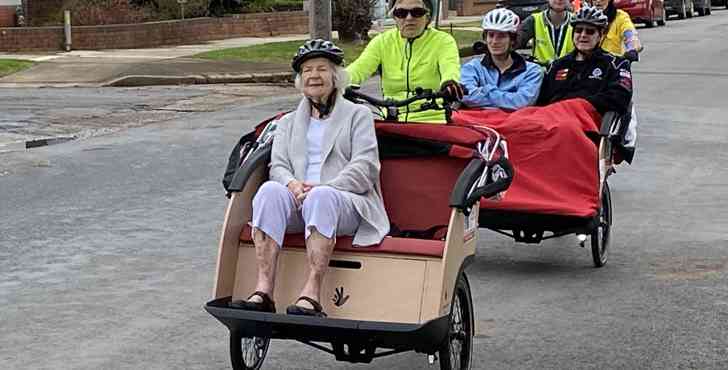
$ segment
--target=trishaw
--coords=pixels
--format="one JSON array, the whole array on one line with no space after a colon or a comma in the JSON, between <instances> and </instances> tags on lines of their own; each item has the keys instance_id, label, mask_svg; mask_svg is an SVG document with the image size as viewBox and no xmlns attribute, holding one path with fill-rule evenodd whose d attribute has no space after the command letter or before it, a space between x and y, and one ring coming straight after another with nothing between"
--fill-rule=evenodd
<instances>
[{"instance_id":1,"label":"trishaw","mask_svg":"<svg viewBox=\"0 0 728 370\"><path fill-rule=\"evenodd\" d=\"M480 227L492 230L522 243L537 244L544 240L575 234L580 247L584 248L588 238L594 267L603 267L608 259L613 212L610 189L607 180L609 176L615 172L614 164L623 161L631 163L634 155L634 147L636 139L636 121L634 105L630 103L626 114L620 115L614 112L607 112L603 117L597 132L588 134L597 146L597 162L595 166L598 171L598 207L592 214L579 216L549 212L532 212L513 209L494 208L486 201L481 202L479 217ZM487 52L487 45L482 41L476 41L473 45L473 53L477 55ZM528 61L547 66L539 62L530 54L522 55ZM484 122L467 123L466 126L478 126ZM519 169L519 162L512 160L515 168ZM632 63L638 61L634 59L627 59Z\"/></svg>"},{"instance_id":2,"label":"trishaw","mask_svg":"<svg viewBox=\"0 0 728 370\"><path fill-rule=\"evenodd\" d=\"M351 238L339 237L322 287L325 318L248 311L229 307L231 300L245 298L252 290L256 281L255 249L250 236L251 203L256 190L267 178L276 118L269 119L241 139L231 155L231 164L225 183L229 197L219 248L213 300L204 308L229 328L231 361L234 369L257 369L261 367L272 339L295 340L334 355L336 360L367 364L376 358L406 351L426 354L431 364L438 358L441 369L468 369L471 365L474 329L473 305L465 267L472 261L478 237L478 203L480 199L497 197L509 187L514 174L508 159L505 140L495 131L486 128L396 123L397 108L418 100L425 101L422 110L444 106L441 94L420 90L416 95L404 101L378 100L349 90L347 98L382 108L384 120L375 122L381 161L381 186L386 209L392 225L390 234L377 247L353 247ZM279 259L275 302L293 302L308 268L303 235L287 235Z\"/></svg>"},{"instance_id":3,"label":"trishaw","mask_svg":"<svg viewBox=\"0 0 728 370\"><path fill-rule=\"evenodd\" d=\"M481 200L478 222L480 227L489 229L510 237L519 242L536 244L544 240L573 234L577 236L579 246L584 247L589 238L593 263L595 267L601 267L606 264L612 224L613 211L608 177L615 172L615 162L627 161L631 163L633 151L625 147L627 132L634 129L630 124L631 114L619 115L613 112L608 112L602 117L601 126L595 126L593 131L585 132L585 140L590 142L587 149L594 147L597 152L592 163L588 163L586 171L594 174L594 183L588 186L590 195L594 196L594 207L586 214L576 215L561 211L541 212L519 209L512 200L523 192L521 185L515 182L509 191L508 201L497 205L487 200ZM518 173L525 175L520 156L511 155L511 161ZM460 123L466 126L477 125L482 123ZM502 133L509 135L505 129ZM628 112L632 112L631 105Z\"/></svg>"}]
</instances>

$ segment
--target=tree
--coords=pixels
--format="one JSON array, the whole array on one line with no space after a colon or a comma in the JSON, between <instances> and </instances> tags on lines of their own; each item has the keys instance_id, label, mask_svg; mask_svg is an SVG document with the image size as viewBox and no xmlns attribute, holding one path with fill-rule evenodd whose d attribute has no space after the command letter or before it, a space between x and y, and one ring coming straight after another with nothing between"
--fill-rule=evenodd
<instances>
[{"instance_id":1,"label":"tree","mask_svg":"<svg viewBox=\"0 0 728 370\"><path fill-rule=\"evenodd\" d=\"M365 41L369 40L368 33L372 25L372 10L378 0L333 0L332 5L333 21L332 28L338 32L339 39L343 41Z\"/></svg>"},{"instance_id":2,"label":"tree","mask_svg":"<svg viewBox=\"0 0 728 370\"><path fill-rule=\"evenodd\" d=\"M331 40L332 22L332 8L330 0L309 0L309 32L312 38Z\"/></svg>"}]
</instances>

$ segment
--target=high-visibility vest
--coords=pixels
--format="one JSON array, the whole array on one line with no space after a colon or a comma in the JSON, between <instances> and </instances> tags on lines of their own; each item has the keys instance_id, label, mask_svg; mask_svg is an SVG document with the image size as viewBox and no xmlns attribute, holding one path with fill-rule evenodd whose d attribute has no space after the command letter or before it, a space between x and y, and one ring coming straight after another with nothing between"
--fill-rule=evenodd
<instances>
[{"instance_id":1,"label":"high-visibility vest","mask_svg":"<svg viewBox=\"0 0 728 370\"><path fill-rule=\"evenodd\" d=\"M550 30L545 21L545 11L533 14L534 20L534 44L533 55L539 63L549 63L558 57L561 58L574 50L574 46L572 36L572 27L568 23L566 26L566 35L561 34L560 37L564 38L564 41L561 45L561 49L557 53L550 36Z\"/></svg>"}]
</instances>

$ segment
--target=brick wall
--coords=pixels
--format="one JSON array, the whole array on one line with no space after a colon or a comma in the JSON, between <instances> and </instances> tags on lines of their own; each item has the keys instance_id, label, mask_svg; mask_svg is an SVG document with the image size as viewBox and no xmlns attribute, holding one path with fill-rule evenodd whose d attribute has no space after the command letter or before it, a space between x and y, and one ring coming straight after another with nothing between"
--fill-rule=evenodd
<instances>
[{"instance_id":1,"label":"brick wall","mask_svg":"<svg viewBox=\"0 0 728 370\"><path fill-rule=\"evenodd\" d=\"M498 0L459 0L457 4L457 12L458 16L482 16L487 12L495 8Z\"/></svg>"},{"instance_id":2,"label":"brick wall","mask_svg":"<svg viewBox=\"0 0 728 370\"><path fill-rule=\"evenodd\" d=\"M84 50L125 48L143 48L170 45L192 44L206 41L238 37L251 37L272 36L284 34L303 34L308 32L308 16L306 12L286 12L245 14L220 18L199 18L184 20L142 23L138 24L91 26L73 27L72 32L73 49ZM63 27L24 27L22 28L0 28L0 51L59 50L63 48L64 38Z\"/></svg>"},{"instance_id":3,"label":"brick wall","mask_svg":"<svg viewBox=\"0 0 728 370\"><path fill-rule=\"evenodd\" d=\"M0 6L0 27L11 27L15 26L15 6Z\"/></svg>"},{"instance_id":4,"label":"brick wall","mask_svg":"<svg viewBox=\"0 0 728 370\"><path fill-rule=\"evenodd\" d=\"M24 50L29 51L38 50L36 51L55 50L61 50L63 46L64 36L62 27L40 27L36 28L26 27L17 27L13 28L0 28L0 51L19 51Z\"/></svg>"}]
</instances>

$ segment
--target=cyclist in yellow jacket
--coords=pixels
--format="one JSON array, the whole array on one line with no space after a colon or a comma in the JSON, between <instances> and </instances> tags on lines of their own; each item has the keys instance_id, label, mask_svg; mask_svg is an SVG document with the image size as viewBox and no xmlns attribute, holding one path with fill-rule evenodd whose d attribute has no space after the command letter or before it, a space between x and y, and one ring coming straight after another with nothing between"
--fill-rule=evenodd
<instances>
[{"instance_id":1,"label":"cyclist in yellow jacket","mask_svg":"<svg viewBox=\"0 0 728 370\"><path fill-rule=\"evenodd\" d=\"M624 11L615 7L614 0L593 0L594 6L602 10L608 18L609 23L607 32L603 38L601 44L602 49L618 56L623 56L629 60L634 61L638 61L638 54L643 48L639 39L636 28L632 22L630 16Z\"/></svg>"},{"instance_id":2,"label":"cyclist in yellow jacket","mask_svg":"<svg viewBox=\"0 0 728 370\"><path fill-rule=\"evenodd\" d=\"M529 40L533 39L533 50L532 54L536 62L542 65L547 65L555 59L562 57L574 50L572 34L572 29L570 23L572 16L568 9L570 5L569 0L548 0L548 9L541 12L535 13L529 16L523 21L518 34L518 41L516 45L516 49L525 49Z\"/></svg>"},{"instance_id":3,"label":"cyclist in yellow jacket","mask_svg":"<svg viewBox=\"0 0 728 370\"><path fill-rule=\"evenodd\" d=\"M347 68L353 85L360 84L373 75L380 68L383 97L401 100L414 96L416 88L431 89L435 91L441 90L454 99L462 99L464 92L460 82L460 61L458 48L454 39L450 34L428 27L433 16L434 0L391 0L390 11L396 21L397 27L382 33L373 38L359 57ZM399 120L405 122L445 123L445 115L443 111L433 110L417 111L423 102L415 102L400 110Z\"/></svg>"}]
</instances>

